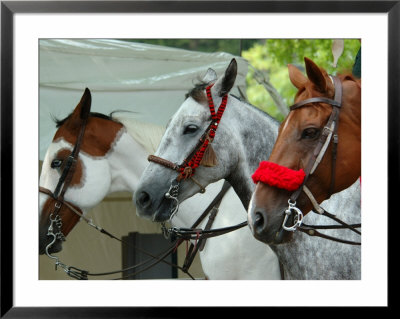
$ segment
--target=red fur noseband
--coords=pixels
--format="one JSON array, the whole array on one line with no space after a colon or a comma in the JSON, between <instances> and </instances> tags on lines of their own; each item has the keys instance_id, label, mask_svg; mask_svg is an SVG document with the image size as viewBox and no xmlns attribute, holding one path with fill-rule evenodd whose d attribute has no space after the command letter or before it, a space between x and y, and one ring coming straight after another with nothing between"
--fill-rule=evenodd
<instances>
[{"instance_id":1,"label":"red fur noseband","mask_svg":"<svg viewBox=\"0 0 400 319\"><path fill-rule=\"evenodd\" d=\"M259 167L252 176L254 183L256 183L260 181L271 186L280 188L285 189L289 191L293 191L299 188L303 181L305 177L305 172L301 169L297 171L288 168L271 162L263 161L259 163Z\"/></svg>"}]
</instances>

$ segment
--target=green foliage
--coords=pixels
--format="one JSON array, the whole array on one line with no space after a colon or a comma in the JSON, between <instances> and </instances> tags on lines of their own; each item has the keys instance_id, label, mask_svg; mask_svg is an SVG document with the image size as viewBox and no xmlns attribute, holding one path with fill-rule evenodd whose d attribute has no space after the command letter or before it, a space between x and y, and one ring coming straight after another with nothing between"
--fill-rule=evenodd
<instances>
[{"instance_id":1,"label":"green foliage","mask_svg":"<svg viewBox=\"0 0 400 319\"><path fill-rule=\"evenodd\" d=\"M304 57L308 57L320 66L326 69L329 74L334 74L344 72L351 72L360 44L359 40L348 39L344 40L344 50L338 61L337 69L333 67L333 57L331 49L333 40L329 39L268 39L261 44L257 43L250 49L242 52L243 57L248 60L251 66L263 72L265 77L278 91L287 105L292 105L294 97L297 91L291 83L288 76L287 64L294 64L304 72ZM257 82L254 78L254 70L250 67L247 79L247 94L249 102L281 121L284 117L277 108L274 102L262 85Z\"/></svg>"},{"instance_id":2,"label":"green foliage","mask_svg":"<svg viewBox=\"0 0 400 319\"><path fill-rule=\"evenodd\" d=\"M273 100L263 86L257 82L254 76L254 71L253 67L262 72L265 79L271 83L278 91L286 105L291 105L296 92L288 77L287 64L291 63L299 67L304 73L304 57L308 57L320 66L326 69L328 73L333 74L344 72L351 72L356 56L361 44L358 39L344 39L344 51L339 59L337 69L332 66L333 61L332 48L333 39L269 39L265 40L259 39L149 39L122 39L124 40L173 47L190 50L206 52L227 52L237 56L241 55L248 60L251 65L247 76L247 96L250 103L258 107L272 116L281 121L285 117L278 109Z\"/></svg>"}]
</instances>

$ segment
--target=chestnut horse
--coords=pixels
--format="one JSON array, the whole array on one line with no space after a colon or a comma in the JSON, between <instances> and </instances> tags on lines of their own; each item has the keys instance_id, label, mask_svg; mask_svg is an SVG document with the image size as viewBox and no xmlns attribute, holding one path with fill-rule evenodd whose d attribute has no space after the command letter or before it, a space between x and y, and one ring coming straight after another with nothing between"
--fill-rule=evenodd
<instances>
[{"instance_id":1,"label":"chestnut horse","mask_svg":"<svg viewBox=\"0 0 400 319\"><path fill-rule=\"evenodd\" d=\"M306 57L305 62L307 78L295 67L289 64L289 76L292 83L298 90L291 111L280 126L277 140L267 162L261 162L252 179L257 183L248 212L249 224L255 237L268 244L276 244L289 241L297 227L301 225L303 215L313 209L316 211L320 210L319 203L327 199L332 195L351 186L361 176L361 82L350 75L329 76L326 71Z\"/></svg>"}]
</instances>

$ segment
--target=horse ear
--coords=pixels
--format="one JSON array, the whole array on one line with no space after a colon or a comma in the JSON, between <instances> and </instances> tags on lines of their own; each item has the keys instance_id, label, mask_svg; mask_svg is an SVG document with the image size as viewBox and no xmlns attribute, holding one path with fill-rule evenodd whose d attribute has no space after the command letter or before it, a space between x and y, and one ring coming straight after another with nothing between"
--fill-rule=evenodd
<instances>
[{"instance_id":1,"label":"horse ear","mask_svg":"<svg viewBox=\"0 0 400 319\"><path fill-rule=\"evenodd\" d=\"M289 64L288 67L289 72L289 76L290 80L295 87L300 90L301 89L303 89L308 81L306 77L296 66Z\"/></svg>"},{"instance_id":2,"label":"horse ear","mask_svg":"<svg viewBox=\"0 0 400 319\"><path fill-rule=\"evenodd\" d=\"M226 70L224 75L218 79L214 86L214 88L219 96L223 96L227 94L232 88L234 84L237 74L237 63L235 59L232 59L227 69Z\"/></svg>"},{"instance_id":3,"label":"horse ear","mask_svg":"<svg viewBox=\"0 0 400 319\"><path fill-rule=\"evenodd\" d=\"M217 79L217 75L215 71L213 69L209 68L204 76L202 81L205 83L215 82Z\"/></svg>"},{"instance_id":4,"label":"horse ear","mask_svg":"<svg viewBox=\"0 0 400 319\"><path fill-rule=\"evenodd\" d=\"M86 88L82 96L80 101L73 112L71 119L72 118L80 121L88 117L91 107L91 94L90 89Z\"/></svg>"},{"instance_id":5,"label":"horse ear","mask_svg":"<svg viewBox=\"0 0 400 319\"><path fill-rule=\"evenodd\" d=\"M81 119L83 119L87 118L90 112L91 106L91 93L89 89L87 88L86 88L79 104L81 105L81 110L80 115Z\"/></svg>"},{"instance_id":6,"label":"horse ear","mask_svg":"<svg viewBox=\"0 0 400 319\"><path fill-rule=\"evenodd\" d=\"M327 90L327 84L326 79L321 69L311 60L306 57L303 59L305 60L306 72L309 79L316 87L320 92L326 92Z\"/></svg>"}]
</instances>

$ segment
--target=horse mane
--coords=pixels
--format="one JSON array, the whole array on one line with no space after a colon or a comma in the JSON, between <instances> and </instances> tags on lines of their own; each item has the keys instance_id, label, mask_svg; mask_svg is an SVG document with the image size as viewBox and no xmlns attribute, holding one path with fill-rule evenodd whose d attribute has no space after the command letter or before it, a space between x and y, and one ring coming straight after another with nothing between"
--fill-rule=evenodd
<instances>
[{"instance_id":1,"label":"horse mane","mask_svg":"<svg viewBox=\"0 0 400 319\"><path fill-rule=\"evenodd\" d=\"M128 134L147 150L148 154L153 154L157 149L163 135L165 131L164 127L155 124L143 122L133 118L119 117L117 119L126 129Z\"/></svg>"},{"instance_id":2,"label":"horse mane","mask_svg":"<svg viewBox=\"0 0 400 319\"><path fill-rule=\"evenodd\" d=\"M191 97L196 101L200 103L205 102L207 102L207 98L205 94L204 93L205 88L211 83L202 81L196 84L195 84L194 88L190 89L189 92L185 95L185 99L188 99L186 98Z\"/></svg>"},{"instance_id":3,"label":"horse mane","mask_svg":"<svg viewBox=\"0 0 400 319\"><path fill-rule=\"evenodd\" d=\"M199 103L208 103L206 93L205 95L204 91L206 88L212 82L207 82L201 81L196 84L195 84L194 88L190 89L188 93L185 95L185 99L189 98L187 97L192 97L193 99ZM265 112L259 108L251 104L247 101L243 99L232 94L228 95L236 99L250 107L255 110L259 112L261 116L266 116L279 123L276 119L269 114Z\"/></svg>"},{"instance_id":4,"label":"horse mane","mask_svg":"<svg viewBox=\"0 0 400 319\"><path fill-rule=\"evenodd\" d=\"M51 116L56 125L56 128L60 128L72 115L72 111L68 116L63 119L59 119L52 115ZM95 112L90 112L90 116L104 119L113 121L113 119L112 117L101 113Z\"/></svg>"},{"instance_id":5,"label":"horse mane","mask_svg":"<svg viewBox=\"0 0 400 319\"><path fill-rule=\"evenodd\" d=\"M124 117L119 117L114 115L115 111L110 114L111 115L106 115L101 113L95 112L90 112L90 116L107 120L115 122L120 123L126 128L128 134L133 138L141 145L151 154L155 152L165 131L165 128L154 124L142 122L136 119ZM72 115L72 113L63 119L58 119L54 116L51 117L55 123L57 128L61 127Z\"/></svg>"}]
</instances>

